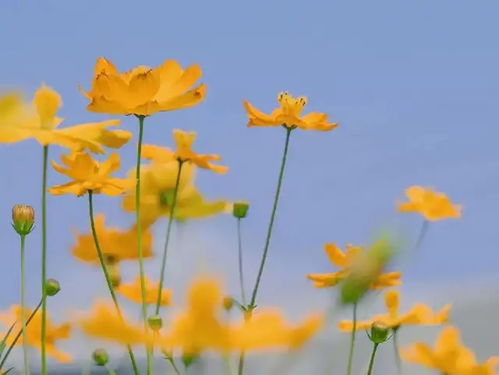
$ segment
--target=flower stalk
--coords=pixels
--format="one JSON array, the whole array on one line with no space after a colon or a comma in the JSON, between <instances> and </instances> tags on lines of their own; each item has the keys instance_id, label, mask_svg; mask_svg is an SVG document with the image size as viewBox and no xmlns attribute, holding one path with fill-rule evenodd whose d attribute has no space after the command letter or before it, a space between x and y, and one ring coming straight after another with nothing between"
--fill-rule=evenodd
<instances>
[{"instance_id":1,"label":"flower stalk","mask_svg":"<svg viewBox=\"0 0 499 375\"><path fill-rule=\"evenodd\" d=\"M379 344L380 343L374 343L373 345L373 349L371 355L368 370L367 375L371 375L374 366L375 358Z\"/></svg>"},{"instance_id":2,"label":"flower stalk","mask_svg":"<svg viewBox=\"0 0 499 375\"><path fill-rule=\"evenodd\" d=\"M48 153L48 146L43 146L42 177L42 232L41 276L41 293L42 297L41 328L41 375L47 375L46 352L46 331L47 309L46 301L47 297L45 285L47 277L46 273L47 259L47 229L46 206L47 184L47 175Z\"/></svg>"},{"instance_id":3,"label":"flower stalk","mask_svg":"<svg viewBox=\"0 0 499 375\"><path fill-rule=\"evenodd\" d=\"M353 324L351 334L348 362L347 369L347 375L351 375L352 373L352 368L354 355L355 343L356 339L357 321L357 303L353 303Z\"/></svg>"},{"instance_id":4,"label":"flower stalk","mask_svg":"<svg viewBox=\"0 0 499 375\"><path fill-rule=\"evenodd\" d=\"M22 331L23 345L23 361L24 367L23 374L26 375L30 374L29 367L28 351L27 336L27 326L26 307L25 294L26 296L25 279L25 241L26 235L20 234L20 248L21 278L21 306L22 326L21 333Z\"/></svg>"}]
</instances>

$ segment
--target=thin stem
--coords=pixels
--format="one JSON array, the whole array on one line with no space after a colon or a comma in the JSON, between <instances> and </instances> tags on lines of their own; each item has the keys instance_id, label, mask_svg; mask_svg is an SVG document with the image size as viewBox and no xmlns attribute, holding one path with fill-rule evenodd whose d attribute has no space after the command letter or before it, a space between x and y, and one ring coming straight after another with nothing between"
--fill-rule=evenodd
<instances>
[{"instance_id":1,"label":"thin stem","mask_svg":"<svg viewBox=\"0 0 499 375\"><path fill-rule=\"evenodd\" d=\"M284 174L288 150L290 137L291 133L294 128L290 127L286 127L286 135L285 142L281 164L279 174L274 200L273 206L271 214L263 251L261 261L256 280L253 290L249 307L254 309L260 283L264 268L270 243L274 221L275 219L282 183Z\"/></svg>"},{"instance_id":2,"label":"thin stem","mask_svg":"<svg viewBox=\"0 0 499 375\"><path fill-rule=\"evenodd\" d=\"M93 197L93 193L90 189L88 192L89 209L90 223L94 242L95 246L98 256L100 265L103 271L108 288L115 307L119 317L122 321L124 320L122 312L119 306L115 291L113 286L109 272L99 242L94 220ZM133 351L129 345L127 345L128 353L132 364L133 370L135 375L139 375L139 372Z\"/></svg>"},{"instance_id":3,"label":"thin stem","mask_svg":"<svg viewBox=\"0 0 499 375\"><path fill-rule=\"evenodd\" d=\"M245 353L243 352L241 352L239 357L238 368L238 375L243 375L245 362Z\"/></svg>"},{"instance_id":4,"label":"thin stem","mask_svg":"<svg viewBox=\"0 0 499 375\"><path fill-rule=\"evenodd\" d=\"M106 365L105 367L109 375L116 375L116 373L113 369Z\"/></svg>"},{"instance_id":5,"label":"thin stem","mask_svg":"<svg viewBox=\"0 0 499 375\"><path fill-rule=\"evenodd\" d=\"M373 349L371 355L368 370L367 375L371 375L372 373L373 368L376 354L379 345L378 343L374 343Z\"/></svg>"},{"instance_id":6,"label":"thin stem","mask_svg":"<svg viewBox=\"0 0 499 375\"><path fill-rule=\"evenodd\" d=\"M168 248L171 235L171 230L173 225L178 193L180 183L182 168L184 162L179 159L175 185L173 194L172 203L171 203L165 240L163 252L162 256L160 277L157 298L155 310L155 315L159 314L160 309L161 305L161 300L164 281L165 276L166 264L168 252Z\"/></svg>"},{"instance_id":7,"label":"thin stem","mask_svg":"<svg viewBox=\"0 0 499 375\"><path fill-rule=\"evenodd\" d=\"M246 300L244 284L244 280L243 259L242 241L241 226L241 218L237 218L237 226L238 248L238 260L239 278L240 288L241 294L242 304L246 306Z\"/></svg>"},{"instance_id":8,"label":"thin stem","mask_svg":"<svg viewBox=\"0 0 499 375\"><path fill-rule=\"evenodd\" d=\"M14 339L8 348L5 354L5 355L0 363L0 369L2 369L10 353L22 335L22 330L19 330ZM42 301L41 299L34 311L31 313L26 322L26 326L28 326L31 321L37 312L38 312L42 305Z\"/></svg>"},{"instance_id":9,"label":"thin stem","mask_svg":"<svg viewBox=\"0 0 499 375\"><path fill-rule=\"evenodd\" d=\"M46 274L47 258L47 229L46 206L47 178L48 150L48 146L43 146L42 183L42 239L41 272L41 287L42 303L41 326L41 375L47 375L46 352L46 326L47 304L46 305L47 296L45 287L47 278Z\"/></svg>"},{"instance_id":10,"label":"thin stem","mask_svg":"<svg viewBox=\"0 0 499 375\"><path fill-rule=\"evenodd\" d=\"M20 252L21 257L20 261L21 271L21 302L20 300L21 307L22 327L21 331L23 340L23 362L24 366L23 373L26 375L30 374L29 373L28 348L26 330L26 303L25 299L26 295L25 280L25 235L20 235Z\"/></svg>"},{"instance_id":11,"label":"thin stem","mask_svg":"<svg viewBox=\"0 0 499 375\"><path fill-rule=\"evenodd\" d=\"M348 360L347 375L351 375L353 362L355 343L356 338L357 320L357 303L353 303L353 325L351 335L349 354Z\"/></svg>"},{"instance_id":12,"label":"thin stem","mask_svg":"<svg viewBox=\"0 0 499 375\"><path fill-rule=\"evenodd\" d=\"M425 219L422 224L421 227L417 240L413 249L413 252L419 250L422 244L428 230L429 225L429 221Z\"/></svg>"},{"instance_id":13,"label":"thin stem","mask_svg":"<svg viewBox=\"0 0 499 375\"><path fill-rule=\"evenodd\" d=\"M395 357L396 362L397 372L398 375L402 375L402 363L399 350L398 339L398 329L400 328L394 328L393 331L393 345Z\"/></svg>"},{"instance_id":14,"label":"thin stem","mask_svg":"<svg viewBox=\"0 0 499 375\"><path fill-rule=\"evenodd\" d=\"M147 312L146 289L145 283L144 260L142 237L141 205L141 157L143 137L144 123L145 116L139 115L137 117L139 121L139 128L137 152L136 165L136 175L135 198L136 215L137 237L139 271L141 290L141 298L142 302L141 307L142 317L144 325L146 331L148 331L147 318ZM149 347L146 347L147 363L147 374L152 375L152 352Z\"/></svg>"},{"instance_id":15,"label":"thin stem","mask_svg":"<svg viewBox=\"0 0 499 375\"><path fill-rule=\"evenodd\" d=\"M175 362L174 358L170 356L165 357L167 358L167 359L170 363L172 367L177 375L181 375L181 373Z\"/></svg>"}]
</instances>

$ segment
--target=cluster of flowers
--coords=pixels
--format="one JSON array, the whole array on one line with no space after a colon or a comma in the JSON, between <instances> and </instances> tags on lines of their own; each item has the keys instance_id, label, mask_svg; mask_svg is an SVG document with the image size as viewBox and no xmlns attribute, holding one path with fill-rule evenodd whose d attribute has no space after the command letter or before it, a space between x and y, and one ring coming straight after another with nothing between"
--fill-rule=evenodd
<instances>
[{"instance_id":1,"label":"cluster of flowers","mask_svg":"<svg viewBox=\"0 0 499 375\"><path fill-rule=\"evenodd\" d=\"M59 128L63 120L56 115L63 101L57 92L44 85L36 91L32 103L27 103L17 92L0 96L0 143L11 143L33 138L43 147L42 204L42 274L40 303L34 310L25 307L24 256L25 239L33 229L34 211L30 206L16 206L13 210L13 225L21 240L21 304L12 306L8 313L0 314L0 320L7 328L0 351L0 371L4 371L7 358L14 345L24 345L24 374L29 374L28 345L40 348L42 375L47 373L46 355L62 362L72 361L71 355L57 348L56 342L69 337L71 325L78 326L86 335L120 344L127 348L134 375L142 373L134 354L138 347L144 347L147 357L146 374L154 374L153 353L160 351L178 375L184 372L177 365L179 357L187 367L197 358L207 352L214 352L229 360L234 353L238 355L238 374L243 374L245 357L249 352L277 348L292 350L299 348L326 323L324 314L311 315L298 324L290 324L279 310L257 306L258 293L270 245L288 152L290 136L295 129L328 131L338 127L323 113L301 114L308 100L304 97L295 98L285 92L278 95L278 108L267 114L244 102L250 126L282 127L285 131L285 142L275 197L255 284L248 300L244 288L240 224L248 212L247 202L207 201L194 184L196 168L203 168L223 175L229 168L217 164L221 157L214 154L199 154L193 150L196 133L173 129L174 149L158 145L143 144L144 124L146 119L158 112L188 108L201 102L205 98L206 86L197 83L203 73L197 64L184 69L172 59L155 68L140 66L124 73L118 71L109 60L98 58L90 90L82 92L89 101L87 110L103 114L134 116L138 119L137 164L124 179L112 176L120 169L120 155L112 151L103 162L96 159L91 154L104 154L106 148L118 149L132 138L131 132L113 128L121 121L111 120ZM385 289L401 285L401 272L385 271L393 257L393 247L387 240L381 240L366 249L349 244L344 251L333 242L324 246L327 257L340 270L325 274L312 273L307 276L316 288L339 287L343 305L353 305L353 321L339 321L339 330L352 333L347 370L351 375L356 331L368 329L374 346L368 373L373 371L376 348L392 335L397 351L396 334L403 325L437 325L449 322L450 304L435 313L425 304L416 304L405 314L399 312L399 292L393 288L385 292L386 314L377 315L366 321L357 321L357 305L369 289ZM240 298L227 297L216 278L197 278L189 287L186 306L163 322L161 308L171 305L173 292L163 286L172 222L231 212L238 221ZM101 267L111 297L111 301L97 301L91 310L78 316L73 322L55 326L47 316L47 298L58 293L61 287L46 275L47 247L46 192L54 195L69 194L88 197L90 233L78 233L71 253L79 260ZM457 328L445 326L434 349L420 342L400 351L402 359L433 368L446 375L493 375L498 361L494 358L482 363L477 362L472 352L460 343ZM429 222L461 217L461 210L443 194L421 186L411 186L406 191L407 201L398 205L399 212L416 212L423 216L422 238ZM106 226L104 214L94 214L94 194L122 197L122 209L135 213L136 223L127 230ZM152 281L145 275L143 259L153 257L151 226L163 217L168 219L158 281ZM68 183L47 187L48 147L57 144L70 151L61 157L61 164L52 161L52 169L69 178ZM119 295L141 305L141 322L131 321L120 307ZM120 263L129 260L138 261L138 275L133 282L121 282ZM94 352L95 363L114 373L108 365L107 353L100 348ZM235 321L229 312L235 308L242 313Z\"/></svg>"}]
</instances>

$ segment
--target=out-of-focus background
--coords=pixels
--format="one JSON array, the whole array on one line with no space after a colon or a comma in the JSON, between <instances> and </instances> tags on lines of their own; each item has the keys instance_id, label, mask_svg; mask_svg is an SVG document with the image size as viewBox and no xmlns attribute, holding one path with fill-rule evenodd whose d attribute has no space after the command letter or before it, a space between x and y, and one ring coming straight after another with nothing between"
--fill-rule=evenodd
<instances>
[{"instance_id":1,"label":"out-of-focus background","mask_svg":"<svg viewBox=\"0 0 499 375\"><path fill-rule=\"evenodd\" d=\"M497 46L499 4L493 0L473 2L464 0L376 1L196 1L117 1L3 0L0 5L0 88L21 90L29 97L42 82L60 91L65 104L60 113L67 125L110 118L85 111L86 100L78 91L78 86L88 89L96 57L107 57L123 70L142 64L154 66L171 57L185 65L200 62L208 89L206 100L195 108L160 114L146 120L145 142L171 146L171 128L198 131L197 151L222 154L223 162L231 168L225 177L201 171L196 181L208 198L247 199L251 204L249 218L243 223L248 286L252 285L263 243L284 135L281 129L248 129L242 103L245 98L266 111L272 109L281 90L309 97L308 110L326 112L342 126L329 133L295 131L292 138L289 162L269 258L262 285L260 303L284 308L292 320L328 306L334 296L328 291L314 290L304 275L331 269L322 249L324 242L366 244L383 228L398 232L409 246L416 239L422 220L414 215L401 216L395 212L395 201L403 199L403 190L413 183L436 188L464 206L463 218L432 224L420 250L396 264L404 271L403 302L405 307L418 300L437 307L454 302L453 321L462 328L465 342L485 356L499 353L499 325L493 323L499 312L499 237L497 214L499 210L499 129L497 117L499 52ZM72 230L88 231L87 201L70 196L49 197L49 276L59 279L64 291L50 301L50 313L57 322L69 318L74 311L86 309L96 297L107 297L100 270L77 261L71 256ZM237 293L235 221L227 215L208 220L187 222L174 233L167 283L175 289L175 303L181 305L186 284L199 271L222 275L229 292ZM2 247L0 308L5 309L18 301L18 242L10 226L10 209L14 203L28 203L39 209L41 149L34 141L0 146L0 235ZM336 360L338 372L343 373L347 338L331 328L307 347L308 360L297 354L295 374L324 373L329 358ZM38 300L40 228L28 237L28 294L31 305ZM97 198L96 210L105 213L109 224L126 227L133 222L133 215L121 211L119 199ZM77 334L64 346L76 356L79 364L89 365L88 356L99 343ZM434 341L434 329L408 329L402 332L402 344L416 338ZM390 346L382 349L377 373L393 374ZM134 139L121 151L124 175L134 162ZM361 309L362 317L381 309L379 298L372 297ZM162 220L155 228L157 253L162 245L166 222ZM250 360L249 374L291 372L283 368L257 369ZM132 280L137 271L135 262L125 266L125 279ZM122 118L124 128L136 132L134 118ZM361 353L356 358L367 358L367 339L360 337ZM152 276L158 272L157 259L146 264ZM65 179L50 171L49 186ZM407 373L425 374L419 367L407 366ZM62 150L53 146L49 158L56 159ZM138 314L137 306L126 304L131 315ZM116 365L123 353L117 350L112 361ZM365 363L358 361L356 371L360 374ZM60 374L70 374L73 370L61 367Z\"/></svg>"}]
</instances>

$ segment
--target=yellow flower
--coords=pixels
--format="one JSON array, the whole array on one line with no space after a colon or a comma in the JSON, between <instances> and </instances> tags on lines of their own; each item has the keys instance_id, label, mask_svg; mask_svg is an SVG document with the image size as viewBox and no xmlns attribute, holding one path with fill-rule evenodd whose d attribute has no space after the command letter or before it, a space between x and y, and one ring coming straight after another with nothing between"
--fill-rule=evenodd
<instances>
[{"instance_id":1,"label":"yellow flower","mask_svg":"<svg viewBox=\"0 0 499 375\"><path fill-rule=\"evenodd\" d=\"M132 114L144 116L148 116L160 111L167 111L190 107L196 105L204 99L206 89L204 83L192 89L192 88L202 75L199 65L193 65L184 70L176 60L167 60L161 65L152 69L145 66L139 66L125 73L119 72L111 61L101 57L96 62L91 88L88 92L81 91L90 102L87 109L92 112L127 115Z\"/></svg>"},{"instance_id":2,"label":"yellow flower","mask_svg":"<svg viewBox=\"0 0 499 375\"><path fill-rule=\"evenodd\" d=\"M443 374L450 375L494 375L498 373L495 370L499 363L499 357L492 357L482 363L477 363L474 353L460 343L459 331L454 327L450 326L442 329L434 348L420 342L412 344L411 347L401 350L401 355L406 361L418 364L438 371Z\"/></svg>"},{"instance_id":3,"label":"yellow flower","mask_svg":"<svg viewBox=\"0 0 499 375\"><path fill-rule=\"evenodd\" d=\"M49 189L50 193L55 195L72 194L79 196L83 195L91 190L94 193L100 193L111 196L116 196L125 192L126 186L126 180L110 177L112 173L120 168L120 159L119 155L115 153L111 153L106 161L100 162L94 159L87 153L73 153L68 156L64 155L60 157L63 163L67 168L62 167L52 160L52 166L58 172L67 176L74 181L61 185L54 186Z\"/></svg>"},{"instance_id":4,"label":"yellow flower","mask_svg":"<svg viewBox=\"0 0 499 375\"><path fill-rule=\"evenodd\" d=\"M141 171L141 220L147 225L154 223L160 216L169 216L170 214L178 168L178 163L171 160L165 163L155 162L151 165L143 167ZM208 201L202 196L193 183L194 175L194 167L189 164L184 164L182 168L180 183L178 191L174 218L177 220L183 220L197 218L202 218L228 211L230 204L224 200ZM122 204L123 210L132 212L135 211L135 189L130 189L123 199ZM129 172L129 182L135 181L135 170Z\"/></svg>"},{"instance_id":5,"label":"yellow flower","mask_svg":"<svg viewBox=\"0 0 499 375\"><path fill-rule=\"evenodd\" d=\"M56 344L58 340L70 338L70 325L67 323L57 326L52 323L47 316L46 325L46 351L48 355L60 362L66 363L71 361L72 357L66 353L57 349ZM35 314L27 327L26 333L27 339L27 344L36 348L41 349L41 312L39 309ZM0 322L9 327L14 323L14 333L21 329L21 323L22 319L21 312L21 307L18 305L12 305L8 312L0 313ZM9 346L14 340L14 335L10 335L6 343ZM27 317L33 312L27 309L26 308L25 313ZM22 345L22 337L17 341L16 345Z\"/></svg>"},{"instance_id":6,"label":"yellow flower","mask_svg":"<svg viewBox=\"0 0 499 375\"><path fill-rule=\"evenodd\" d=\"M406 314L399 314L400 293L395 290L391 290L384 293L386 307L388 312L385 314L374 315L370 320L357 322L356 329L361 330L370 328L374 322L382 324L389 328L396 329L403 325L437 325L447 322L451 306L450 304L446 305L439 311L435 313L426 305L421 303L415 304ZM353 327L353 321L339 321L339 330L351 332Z\"/></svg>"},{"instance_id":7,"label":"yellow flower","mask_svg":"<svg viewBox=\"0 0 499 375\"><path fill-rule=\"evenodd\" d=\"M299 128L305 130L314 130L327 131L335 128L340 124L336 123L328 123L328 114L316 112L311 112L305 115L301 115L303 109L307 102L307 97L299 97L295 98L286 92L283 92L278 95L278 102L280 107L275 109L269 114L265 114L254 107L247 101L244 102L244 106L247 112L249 120L248 126L284 126L287 128Z\"/></svg>"},{"instance_id":8,"label":"yellow flower","mask_svg":"<svg viewBox=\"0 0 499 375\"><path fill-rule=\"evenodd\" d=\"M48 86L42 85L35 94L32 105L25 104L21 96L17 94L8 94L0 97L0 143L10 143L19 142L33 137L43 146L54 144L66 147L73 151L81 151L87 149L93 152L104 153L102 146L114 148L119 148L131 138L131 133L123 130L107 130L108 127L118 125L120 120L111 120L95 123L87 123L64 128L56 128L64 119L57 117L57 111L62 103L60 95Z\"/></svg>"},{"instance_id":9,"label":"yellow flower","mask_svg":"<svg viewBox=\"0 0 499 375\"><path fill-rule=\"evenodd\" d=\"M436 221L448 218L461 218L461 206L452 203L444 193L436 192L430 189L419 186L412 186L406 189L405 193L409 201L398 204L398 212L418 212L427 220L432 221Z\"/></svg>"},{"instance_id":10,"label":"yellow flower","mask_svg":"<svg viewBox=\"0 0 499 375\"><path fill-rule=\"evenodd\" d=\"M126 284L120 284L116 291L126 298L136 303L142 303L140 277L137 277L134 282ZM145 281L146 295L145 302L148 304L156 303L158 293L158 289L159 283L152 283L147 276L144 281ZM161 295L161 300L160 304L163 306L169 305L171 302L171 297L172 293L171 290L163 288Z\"/></svg>"},{"instance_id":11,"label":"yellow flower","mask_svg":"<svg viewBox=\"0 0 499 375\"><path fill-rule=\"evenodd\" d=\"M361 247L354 246L348 243L344 253L335 243L327 243L324 247L325 252L332 264L340 268L340 270L336 272L323 274L308 274L307 278L313 281L316 288L322 288L335 286L342 280L348 277L351 271L351 268L355 261L361 255L363 251ZM374 280L370 286L371 289L380 289L393 286L401 285L400 276L401 278L401 272L388 272L390 273L379 274Z\"/></svg>"},{"instance_id":12,"label":"yellow flower","mask_svg":"<svg viewBox=\"0 0 499 375\"><path fill-rule=\"evenodd\" d=\"M110 263L114 263L126 260L133 260L138 258L137 241L137 231L135 226L128 230L124 231L118 228L105 226L105 218L103 214L99 214L95 216L95 222L96 230L104 257ZM79 260L97 265L99 264L99 260L92 234L83 234L75 233L76 238L76 242L72 249L72 254ZM145 258L152 257L152 235L150 230L143 230L142 233L143 254Z\"/></svg>"}]
</instances>

